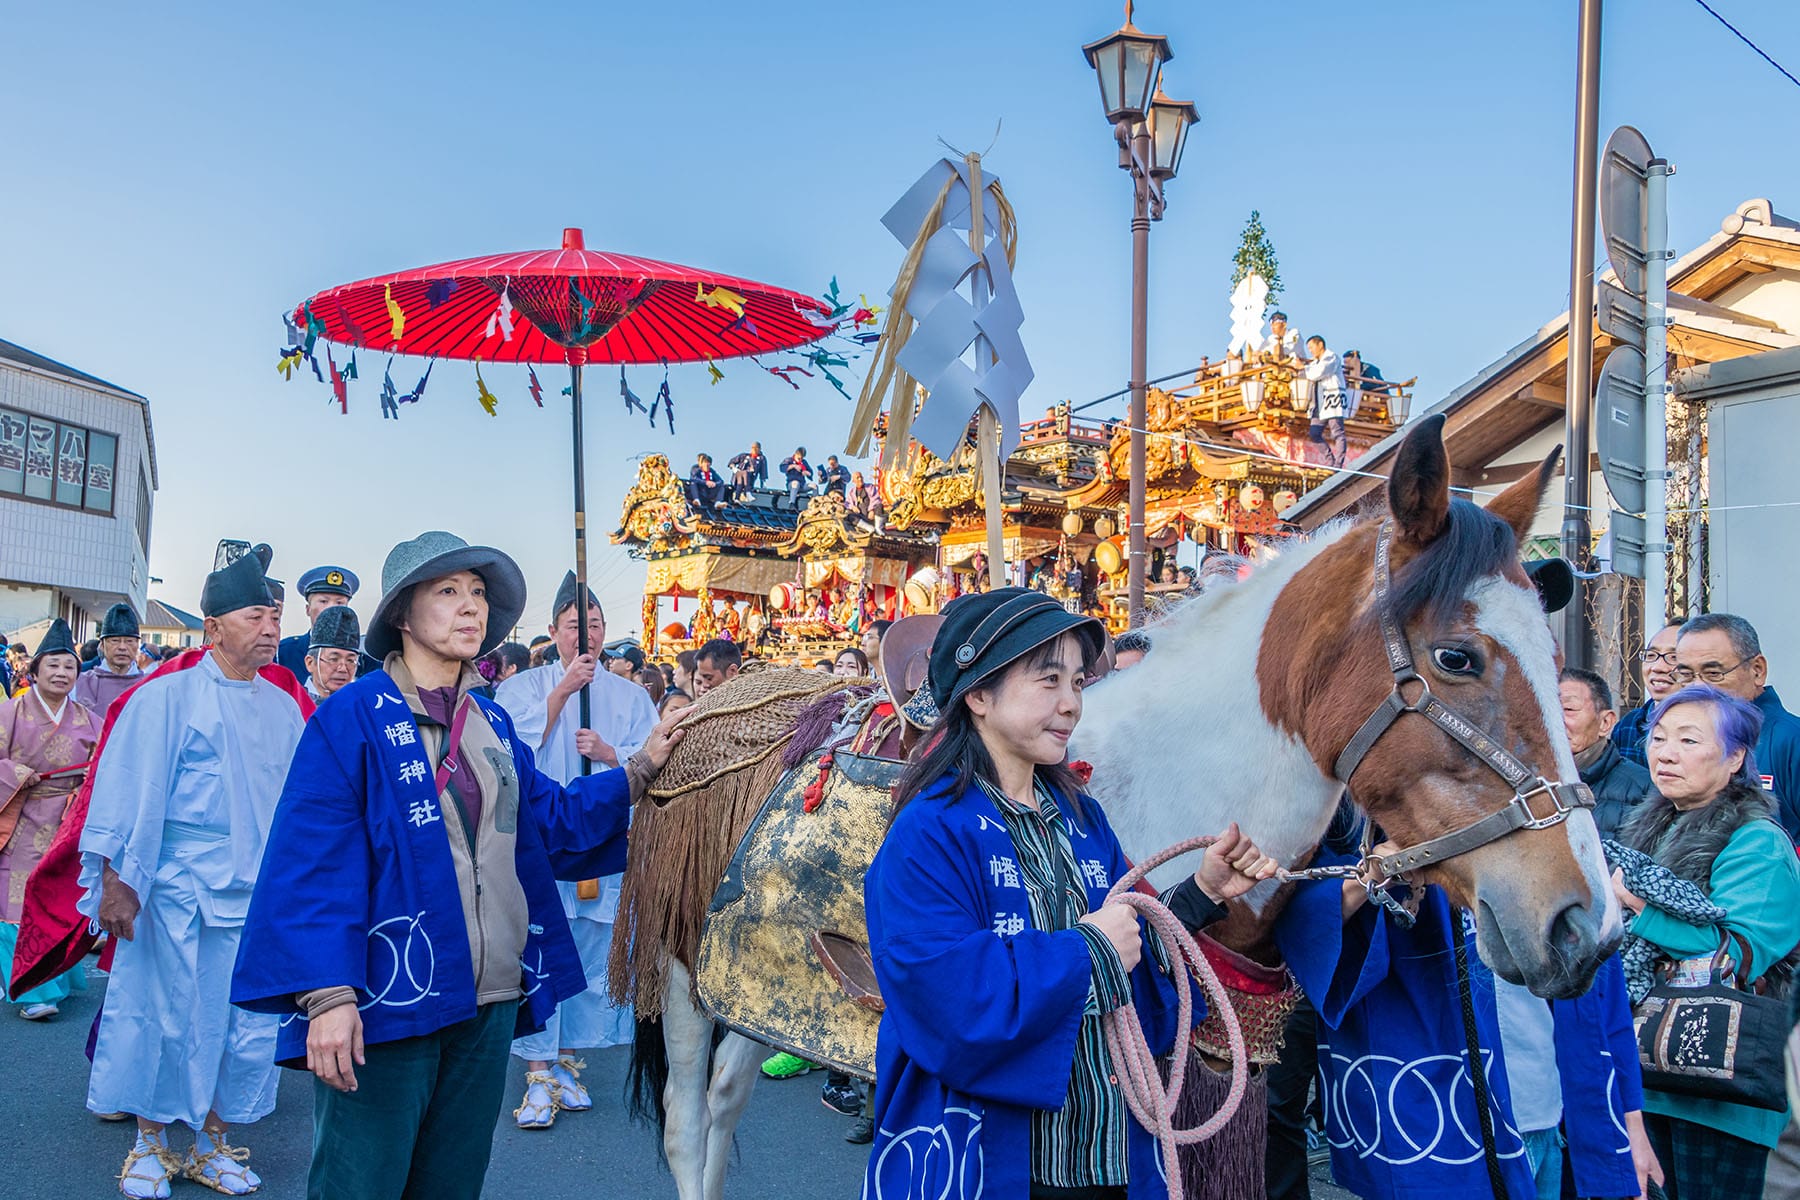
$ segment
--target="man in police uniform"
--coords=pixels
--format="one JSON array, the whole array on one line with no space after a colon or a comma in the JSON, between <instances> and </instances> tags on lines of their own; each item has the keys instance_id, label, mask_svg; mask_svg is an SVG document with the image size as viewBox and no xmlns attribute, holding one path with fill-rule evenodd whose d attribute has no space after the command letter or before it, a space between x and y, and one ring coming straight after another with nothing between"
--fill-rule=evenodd
<instances>
[{"instance_id":1,"label":"man in police uniform","mask_svg":"<svg viewBox=\"0 0 1800 1200\"><path fill-rule=\"evenodd\" d=\"M357 577L346 569L336 566L320 566L307 571L300 577L297 586L304 600L309 628L323 610L330 607L348 605L359 585ZM303 685L309 680L309 667L306 661L312 634L308 632L282 639L276 662L291 671Z\"/></svg>"},{"instance_id":2,"label":"man in police uniform","mask_svg":"<svg viewBox=\"0 0 1800 1200\"><path fill-rule=\"evenodd\" d=\"M332 605L324 607L314 620L304 661L309 674L304 686L315 702L321 702L357 677L361 651L361 632L358 617L347 605Z\"/></svg>"}]
</instances>

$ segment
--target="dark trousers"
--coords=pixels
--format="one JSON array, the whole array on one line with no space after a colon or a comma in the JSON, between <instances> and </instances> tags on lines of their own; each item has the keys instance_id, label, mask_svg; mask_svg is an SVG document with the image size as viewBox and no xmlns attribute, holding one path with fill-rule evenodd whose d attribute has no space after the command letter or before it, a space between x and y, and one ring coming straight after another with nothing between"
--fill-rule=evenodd
<instances>
[{"instance_id":1,"label":"dark trousers","mask_svg":"<svg viewBox=\"0 0 1800 1200\"><path fill-rule=\"evenodd\" d=\"M358 1090L343 1094L315 1080L313 1151L308 1181L308 1200L474 1200L480 1196L491 1153L496 1122L504 1100L517 1001L482 1006L475 1017L428 1035L366 1047L367 1064L356 1068Z\"/></svg>"},{"instance_id":2,"label":"dark trousers","mask_svg":"<svg viewBox=\"0 0 1800 1200\"><path fill-rule=\"evenodd\" d=\"M1125 1200L1129 1189L1122 1186L1100 1186L1065 1188L1040 1183L1033 1181L1029 1192L1030 1200Z\"/></svg>"},{"instance_id":3,"label":"dark trousers","mask_svg":"<svg viewBox=\"0 0 1800 1200\"><path fill-rule=\"evenodd\" d=\"M1645 1111L1644 1118L1647 1135L1665 1175L1664 1195L1670 1200L1703 1200L1714 1197L1761 1197L1769 1151L1758 1144L1706 1126Z\"/></svg>"},{"instance_id":4,"label":"dark trousers","mask_svg":"<svg viewBox=\"0 0 1800 1200\"><path fill-rule=\"evenodd\" d=\"M1343 418L1332 417L1321 421L1312 421L1309 426L1309 440L1326 445L1329 466L1342 467L1347 459L1347 442L1346 423Z\"/></svg>"},{"instance_id":5,"label":"dark trousers","mask_svg":"<svg viewBox=\"0 0 1800 1200\"><path fill-rule=\"evenodd\" d=\"M1303 994L1286 1022L1279 1060L1267 1068L1268 1098L1268 1121L1265 1154L1265 1180L1268 1200L1310 1200L1307 1152L1306 1121L1309 1093L1317 1072L1317 1013Z\"/></svg>"}]
</instances>

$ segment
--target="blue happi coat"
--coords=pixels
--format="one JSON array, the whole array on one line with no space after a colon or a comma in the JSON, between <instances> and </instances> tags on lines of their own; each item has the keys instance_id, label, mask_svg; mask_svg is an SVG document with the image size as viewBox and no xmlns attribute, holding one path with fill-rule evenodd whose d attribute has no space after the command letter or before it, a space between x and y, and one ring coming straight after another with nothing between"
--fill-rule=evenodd
<instances>
[{"instance_id":1,"label":"blue happi coat","mask_svg":"<svg viewBox=\"0 0 1800 1200\"><path fill-rule=\"evenodd\" d=\"M1031 1111L1061 1108L1067 1095L1076 1040L1093 976L1087 940L1074 930L1047 933L1034 929L1027 894L1015 871L1004 870L1019 856L999 810L978 786L956 796L948 777L910 801L896 818L864 880L873 965L886 1003L878 1034L875 1136L865 1177L864 1200L951 1196L1025 1197L1030 1188ZM1128 865L1097 802L1084 796L1079 810L1060 804L1092 911ZM1174 987L1146 953L1131 975L1134 1003L1151 1049L1164 1054L1175 1044L1177 1009ZM1132 1198L1166 1196L1157 1143L1128 1115L1128 1166ZM1194 1019L1200 1020L1204 1007L1196 993Z\"/></svg>"},{"instance_id":2,"label":"blue happi coat","mask_svg":"<svg viewBox=\"0 0 1800 1200\"><path fill-rule=\"evenodd\" d=\"M445 822L435 818L434 766L399 687L384 669L342 688L317 710L300 739L274 818L240 946L231 994L234 1005L283 1016L276 1056L281 1065L303 1066L308 1024L295 1007L295 994L343 984L357 988L366 1045L426 1034L475 1016L474 969ZM594 878L624 869L630 798L626 771L603 772L563 786L541 773L505 711L489 699L472 697L513 759L519 787L515 861L529 916L517 1034L540 1030L556 1004L584 991L587 984L553 880ZM404 720L416 731L412 738L384 736L388 728Z\"/></svg>"},{"instance_id":3,"label":"blue happi coat","mask_svg":"<svg viewBox=\"0 0 1800 1200\"><path fill-rule=\"evenodd\" d=\"M1342 879L1301 882L1275 928L1282 955L1320 1016L1318 1051L1325 1126L1336 1182L1364 1197L1422 1200L1491 1194L1471 1082L1451 937L1465 937L1473 1005L1497 1148L1510 1200L1532 1200L1536 1193L1512 1108L1491 973L1476 955L1474 935L1437 887L1426 888L1415 928L1404 930L1373 903L1342 920ZM1621 968L1615 955L1603 966L1588 994L1553 1005L1557 1065L1562 1086L1564 1122L1578 1195L1598 1197L1637 1196L1638 1190L1623 1115L1643 1107L1637 1053ZM1322 851L1314 865L1353 862L1354 856Z\"/></svg>"}]
</instances>

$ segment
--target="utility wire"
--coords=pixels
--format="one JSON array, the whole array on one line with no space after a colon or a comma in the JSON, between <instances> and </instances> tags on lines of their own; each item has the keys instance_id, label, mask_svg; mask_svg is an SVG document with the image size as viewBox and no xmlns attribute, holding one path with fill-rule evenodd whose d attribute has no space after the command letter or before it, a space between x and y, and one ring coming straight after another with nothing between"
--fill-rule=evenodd
<instances>
[{"instance_id":1,"label":"utility wire","mask_svg":"<svg viewBox=\"0 0 1800 1200\"><path fill-rule=\"evenodd\" d=\"M1070 412L1078 413L1108 401L1129 395L1133 388L1128 385L1127 387L1072 407ZM1146 387L1184 376L1191 376L1201 368L1196 366L1146 381Z\"/></svg>"},{"instance_id":2,"label":"utility wire","mask_svg":"<svg viewBox=\"0 0 1800 1200\"><path fill-rule=\"evenodd\" d=\"M1746 45L1795 85L1800 87L1800 79L1784 67L1704 0L1695 0L1695 2Z\"/></svg>"}]
</instances>

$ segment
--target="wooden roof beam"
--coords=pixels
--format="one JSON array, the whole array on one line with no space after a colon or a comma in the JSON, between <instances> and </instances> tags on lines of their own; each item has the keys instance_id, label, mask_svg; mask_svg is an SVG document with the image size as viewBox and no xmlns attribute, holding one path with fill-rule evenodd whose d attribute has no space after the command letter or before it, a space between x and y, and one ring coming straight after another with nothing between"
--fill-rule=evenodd
<instances>
[{"instance_id":1,"label":"wooden roof beam","mask_svg":"<svg viewBox=\"0 0 1800 1200\"><path fill-rule=\"evenodd\" d=\"M1785 242L1745 238L1727 250L1708 259L1682 275L1669 281L1671 290L1705 300L1712 299L1746 277L1779 269L1800 272L1800 248Z\"/></svg>"},{"instance_id":2,"label":"wooden roof beam","mask_svg":"<svg viewBox=\"0 0 1800 1200\"><path fill-rule=\"evenodd\" d=\"M1565 407L1566 395L1566 388L1541 379L1533 381L1514 393L1514 399L1523 403L1562 411Z\"/></svg>"}]
</instances>

